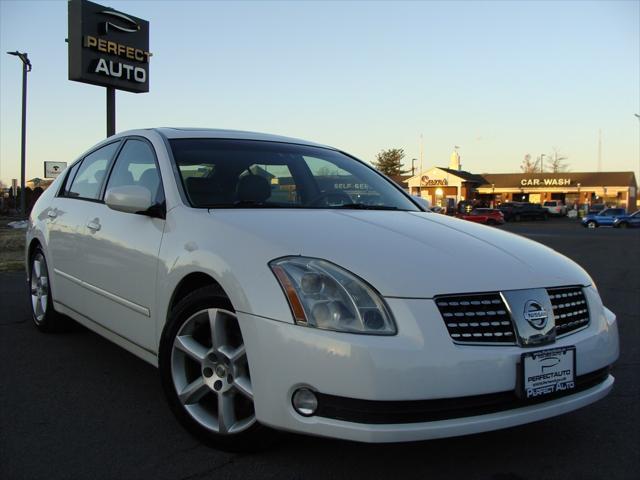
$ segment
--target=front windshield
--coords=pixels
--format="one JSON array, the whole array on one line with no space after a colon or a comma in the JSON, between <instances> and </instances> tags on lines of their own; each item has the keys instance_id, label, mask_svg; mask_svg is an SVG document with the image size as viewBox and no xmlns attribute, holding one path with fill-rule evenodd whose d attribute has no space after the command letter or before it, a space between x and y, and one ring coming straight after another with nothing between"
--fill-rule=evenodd
<instances>
[{"instance_id":1,"label":"front windshield","mask_svg":"<svg viewBox=\"0 0 640 480\"><path fill-rule=\"evenodd\" d=\"M362 163L339 152L324 148L273 142L202 138L198 139L176 139L170 140L174 158L186 193L192 206L202 208L320 208L421 211L411 200L385 178Z\"/></svg>"}]
</instances>

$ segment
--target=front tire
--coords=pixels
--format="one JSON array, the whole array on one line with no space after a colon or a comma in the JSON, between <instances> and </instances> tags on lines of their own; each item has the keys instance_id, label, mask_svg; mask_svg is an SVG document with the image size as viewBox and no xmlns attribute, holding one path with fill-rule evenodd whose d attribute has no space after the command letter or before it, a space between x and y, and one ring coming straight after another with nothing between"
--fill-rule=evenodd
<instances>
[{"instance_id":1,"label":"front tire","mask_svg":"<svg viewBox=\"0 0 640 480\"><path fill-rule=\"evenodd\" d=\"M620 222L618 226L618 227L623 229L627 229L629 226L627 222Z\"/></svg>"},{"instance_id":2,"label":"front tire","mask_svg":"<svg viewBox=\"0 0 640 480\"><path fill-rule=\"evenodd\" d=\"M54 310L48 271L47 263L42 249L38 245L31 256L29 264L29 295L32 317L35 326L41 331L47 333L63 332L69 329L71 323L69 319Z\"/></svg>"},{"instance_id":3,"label":"front tire","mask_svg":"<svg viewBox=\"0 0 640 480\"><path fill-rule=\"evenodd\" d=\"M192 434L205 443L219 449L229 451L252 451L264 447L270 431L256 421L252 387L247 354L235 311L227 298L220 296L220 291L212 287L203 287L193 292L180 301L172 311L162 336L159 355L159 366L163 390L171 409L183 426Z\"/></svg>"},{"instance_id":4,"label":"front tire","mask_svg":"<svg viewBox=\"0 0 640 480\"><path fill-rule=\"evenodd\" d=\"M598 224L594 221L590 221L585 225L590 229L594 229L598 227Z\"/></svg>"}]
</instances>

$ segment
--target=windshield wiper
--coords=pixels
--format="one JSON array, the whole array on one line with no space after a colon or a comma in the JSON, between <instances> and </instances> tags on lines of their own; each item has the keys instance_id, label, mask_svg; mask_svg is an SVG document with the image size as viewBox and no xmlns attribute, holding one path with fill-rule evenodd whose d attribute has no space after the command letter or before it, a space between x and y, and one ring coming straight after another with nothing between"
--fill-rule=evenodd
<instances>
[{"instance_id":1,"label":"windshield wiper","mask_svg":"<svg viewBox=\"0 0 640 480\"><path fill-rule=\"evenodd\" d=\"M373 205L361 203L347 203L339 206L331 207L329 208L348 209L371 210L400 210L399 208L394 206L380 205Z\"/></svg>"},{"instance_id":2,"label":"windshield wiper","mask_svg":"<svg viewBox=\"0 0 640 480\"><path fill-rule=\"evenodd\" d=\"M231 203L217 203L201 205L200 207L203 208L213 209L218 208L226 209L241 208L297 208L293 206L260 202L252 201L236 201Z\"/></svg>"}]
</instances>

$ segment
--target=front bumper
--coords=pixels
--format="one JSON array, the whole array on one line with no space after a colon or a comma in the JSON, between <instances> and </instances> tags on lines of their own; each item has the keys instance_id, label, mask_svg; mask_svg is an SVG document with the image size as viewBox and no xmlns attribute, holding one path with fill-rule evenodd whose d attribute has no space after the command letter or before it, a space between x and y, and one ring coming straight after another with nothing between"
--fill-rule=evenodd
<instances>
[{"instance_id":1,"label":"front bumper","mask_svg":"<svg viewBox=\"0 0 640 480\"><path fill-rule=\"evenodd\" d=\"M309 387L322 395L372 402L421 402L482 396L515 391L517 366L524 349L516 346L478 346L453 344L434 301L411 299L386 299L398 324L398 334L391 338L330 332L269 320L244 313L238 314L250 366L257 419L262 423L280 429L310 434L368 442L389 442L410 441L468 434L520 425L568 412L597 401L610 391L614 382L613 377L605 374L597 383L576 393L540 403L488 411L469 409L468 414L415 422L390 419L390 423L368 422L357 416L349 417L359 421L346 421L335 415L303 417L294 412L291 402L292 393L301 386ZM603 308L596 292L586 289L591 315L590 327L559 339L552 345L540 349L562 346L576 346L576 376L586 376L611 365L618 357L618 335L615 315Z\"/></svg>"}]
</instances>

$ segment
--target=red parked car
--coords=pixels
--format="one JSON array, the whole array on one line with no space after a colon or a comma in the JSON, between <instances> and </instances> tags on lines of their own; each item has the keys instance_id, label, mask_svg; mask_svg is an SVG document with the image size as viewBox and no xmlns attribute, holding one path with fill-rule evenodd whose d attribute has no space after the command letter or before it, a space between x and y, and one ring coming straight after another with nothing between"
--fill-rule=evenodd
<instances>
[{"instance_id":1,"label":"red parked car","mask_svg":"<svg viewBox=\"0 0 640 480\"><path fill-rule=\"evenodd\" d=\"M458 213L456 216L463 219L488 225L501 225L505 223L504 216L500 210L488 208L476 208L468 213Z\"/></svg>"}]
</instances>

